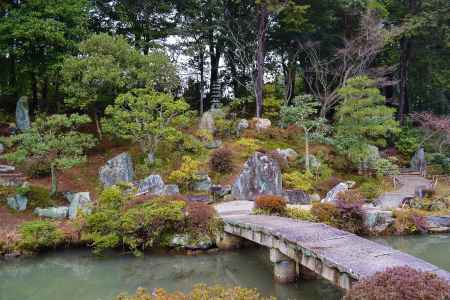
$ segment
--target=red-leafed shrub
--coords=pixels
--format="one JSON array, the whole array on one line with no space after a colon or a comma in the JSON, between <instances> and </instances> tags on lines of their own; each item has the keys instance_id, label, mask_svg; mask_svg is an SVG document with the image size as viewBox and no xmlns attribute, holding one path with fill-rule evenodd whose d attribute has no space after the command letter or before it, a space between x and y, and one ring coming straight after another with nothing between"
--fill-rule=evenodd
<instances>
[{"instance_id":1,"label":"red-leafed shrub","mask_svg":"<svg viewBox=\"0 0 450 300\"><path fill-rule=\"evenodd\" d=\"M450 285L435 274L426 272L422 272L409 267L404 266L400 267L389 268L383 272L379 272L374 275L355 284L343 299L348 300L380 300L384 299L388 300L446 300L450 299Z\"/></svg>"},{"instance_id":2,"label":"red-leafed shrub","mask_svg":"<svg viewBox=\"0 0 450 300\"><path fill-rule=\"evenodd\" d=\"M339 193L337 199L336 204L337 210L339 214L338 225L339 228L353 233L361 233L363 230L363 211L362 207L364 203L364 199L362 194L356 191L348 191Z\"/></svg>"},{"instance_id":3,"label":"red-leafed shrub","mask_svg":"<svg viewBox=\"0 0 450 300\"><path fill-rule=\"evenodd\" d=\"M202 231L207 231L210 223L213 219L215 215L215 211L213 207L205 203L197 202L188 202L186 209L186 216L190 226L194 227L195 229L199 229Z\"/></svg>"},{"instance_id":4,"label":"red-leafed shrub","mask_svg":"<svg viewBox=\"0 0 450 300\"><path fill-rule=\"evenodd\" d=\"M273 195L261 195L263 196L258 196L255 201L255 207L257 210L261 210L265 213L272 214L277 214L281 215L284 214L287 206L286 202L282 197Z\"/></svg>"},{"instance_id":5,"label":"red-leafed shrub","mask_svg":"<svg viewBox=\"0 0 450 300\"><path fill-rule=\"evenodd\" d=\"M337 221L339 218L339 213L335 204L329 203L312 203L311 213L319 222L327 224L333 226L337 227Z\"/></svg>"},{"instance_id":6,"label":"red-leafed shrub","mask_svg":"<svg viewBox=\"0 0 450 300\"><path fill-rule=\"evenodd\" d=\"M395 219L394 225L395 233L400 234L425 233L428 232L428 224L425 217L424 213L418 210L413 209L409 209L403 210L397 209L399 210L394 211L394 215Z\"/></svg>"},{"instance_id":7,"label":"red-leafed shrub","mask_svg":"<svg viewBox=\"0 0 450 300\"><path fill-rule=\"evenodd\" d=\"M218 149L213 152L209 161L209 165L211 170L219 173L229 173L233 171L233 154L231 150L226 148L222 148Z\"/></svg>"}]
</instances>

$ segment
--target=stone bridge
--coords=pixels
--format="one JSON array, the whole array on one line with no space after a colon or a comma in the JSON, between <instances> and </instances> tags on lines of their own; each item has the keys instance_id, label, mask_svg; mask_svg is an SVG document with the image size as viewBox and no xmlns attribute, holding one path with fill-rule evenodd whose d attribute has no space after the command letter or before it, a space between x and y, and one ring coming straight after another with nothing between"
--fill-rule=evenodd
<instances>
[{"instance_id":1,"label":"stone bridge","mask_svg":"<svg viewBox=\"0 0 450 300\"><path fill-rule=\"evenodd\" d=\"M420 259L389 247L371 241L345 231L339 230L324 224L296 220L282 217L258 215L251 215L241 207L241 211L221 213L224 221L224 232L216 241L220 249L231 249L239 247L245 239L270 248L270 258L274 265L274 276L277 281L283 283L293 282L299 278L307 279L318 275L345 289L351 288L352 283L389 267L400 266L409 266L416 269L435 273L450 283L450 273Z\"/></svg>"}]
</instances>

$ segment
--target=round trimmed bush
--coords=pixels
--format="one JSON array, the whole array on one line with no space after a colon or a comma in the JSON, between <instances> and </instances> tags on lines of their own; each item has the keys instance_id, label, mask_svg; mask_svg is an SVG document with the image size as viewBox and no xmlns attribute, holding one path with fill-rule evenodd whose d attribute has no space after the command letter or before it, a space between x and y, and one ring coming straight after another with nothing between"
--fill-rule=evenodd
<instances>
[{"instance_id":1,"label":"round trimmed bush","mask_svg":"<svg viewBox=\"0 0 450 300\"><path fill-rule=\"evenodd\" d=\"M270 214L276 214L283 215L285 212L287 207L287 203L286 202L282 197L273 195L261 195L263 196L258 196L255 201L255 209L260 210L261 210L265 213Z\"/></svg>"},{"instance_id":2,"label":"round trimmed bush","mask_svg":"<svg viewBox=\"0 0 450 300\"><path fill-rule=\"evenodd\" d=\"M226 148L221 148L216 150L212 153L209 163L210 167L210 169L213 171L224 174L229 173L233 171L233 164L232 157L233 159L233 154L231 150Z\"/></svg>"},{"instance_id":3,"label":"round trimmed bush","mask_svg":"<svg viewBox=\"0 0 450 300\"><path fill-rule=\"evenodd\" d=\"M383 299L396 300L446 300L450 299L450 285L433 273L419 271L409 267L404 266L402 267L396 267L387 269L359 282L354 285L344 298L346 300L379 300Z\"/></svg>"}]
</instances>

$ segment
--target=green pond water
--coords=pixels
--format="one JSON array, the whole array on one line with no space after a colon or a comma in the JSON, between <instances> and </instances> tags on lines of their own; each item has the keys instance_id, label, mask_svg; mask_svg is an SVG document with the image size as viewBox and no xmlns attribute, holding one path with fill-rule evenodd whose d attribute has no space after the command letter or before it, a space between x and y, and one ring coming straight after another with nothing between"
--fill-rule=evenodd
<instances>
[{"instance_id":1,"label":"green pond water","mask_svg":"<svg viewBox=\"0 0 450 300\"><path fill-rule=\"evenodd\" d=\"M342 293L325 280L305 281L287 285L279 285L272 281L272 268L268 259L268 250L263 248L248 248L237 251L194 256L151 254L138 258L126 255L110 254L102 258L95 257L87 250L73 250L57 251L31 258L24 258L8 261L0 261L0 300L101 300L112 299L120 292L134 292L140 285L150 290L159 287L172 291L176 290L189 291L196 283L217 284L232 286L236 285L258 289L262 294L275 296L279 299L340 299ZM382 238L373 239L379 242L387 244L421 258L450 271L450 235L422 236Z\"/></svg>"}]
</instances>

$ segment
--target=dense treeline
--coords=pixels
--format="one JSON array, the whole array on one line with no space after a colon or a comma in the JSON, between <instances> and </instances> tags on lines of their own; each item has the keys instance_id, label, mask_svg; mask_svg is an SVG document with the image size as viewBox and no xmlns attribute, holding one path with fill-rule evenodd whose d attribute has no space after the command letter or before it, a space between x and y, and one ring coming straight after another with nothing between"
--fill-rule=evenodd
<instances>
[{"instance_id":1,"label":"dense treeline","mask_svg":"<svg viewBox=\"0 0 450 300\"><path fill-rule=\"evenodd\" d=\"M157 64L173 78L166 78L171 86L157 87L177 97L183 95L193 107L203 111L210 107L211 87L220 85L224 101L234 100L237 106L246 106L245 111L251 115L261 116L274 98L288 103L298 94L313 94L321 103L321 115L330 118L340 97L337 91L344 86L349 78L358 75L368 75L375 80L389 103L397 105L400 122L412 111L432 111L438 114L449 113L450 85L450 3L446 0L346 0L332 1L288 0L284 1L270 0L190 0L186 1L152 0L134 1L44 0L12 1L2 1L0 8L0 93L3 109L13 111L16 99L24 94L30 97L33 113L64 112L73 109L87 110L94 115L102 115L105 107L119 94L131 89L145 86L147 80L137 73L127 78L131 83L124 82L120 76L98 84L93 78L111 75L110 54L126 69L131 65ZM110 53L94 53L98 48L94 45L90 48L87 39L98 33L106 33L118 38L118 46L111 45ZM136 49L126 49L121 37ZM178 71L166 66L176 62ZM103 66L105 74L92 74L98 71ZM83 68L81 58L87 58ZM74 87L76 79L83 79ZM91 77L85 73L91 70Z\"/></svg>"}]
</instances>

